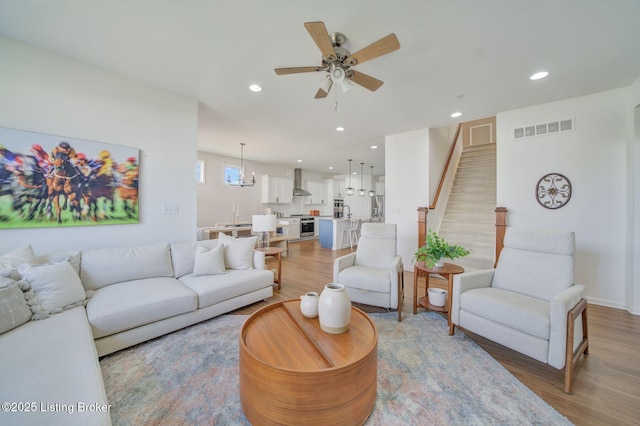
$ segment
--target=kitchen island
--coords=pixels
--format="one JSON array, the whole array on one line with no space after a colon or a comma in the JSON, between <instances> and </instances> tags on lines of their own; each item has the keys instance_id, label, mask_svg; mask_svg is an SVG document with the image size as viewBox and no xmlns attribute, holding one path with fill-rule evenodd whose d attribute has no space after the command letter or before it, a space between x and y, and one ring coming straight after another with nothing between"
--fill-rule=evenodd
<instances>
[{"instance_id":1,"label":"kitchen island","mask_svg":"<svg viewBox=\"0 0 640 426\"><path fill-rule=\"evenodd\" d=\"M344 241L340 241L343 233L342 230L350 228L353 221L359 220L358 218L346 219L320 218L319 223L320 226L319 231L319 239L321 247L336 250L349 247L349 243L347 237ZM362 219L364 223L371 219L368 218Z\"/></svg>"}]
</instances>

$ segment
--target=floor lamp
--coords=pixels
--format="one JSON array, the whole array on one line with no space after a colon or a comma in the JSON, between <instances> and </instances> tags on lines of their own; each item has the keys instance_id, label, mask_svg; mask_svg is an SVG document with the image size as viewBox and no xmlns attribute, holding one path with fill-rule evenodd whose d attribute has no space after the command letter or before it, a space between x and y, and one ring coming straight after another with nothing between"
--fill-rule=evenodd
<instances>
[{"instance_id":1,"label":"floor lamp","mask_svg":"<svg viewBox=\"0 0 640 426\"><path fill-rule=\"evenodd\" d=\"M252 231L255 233L260 233L257 246L259 248L265 247L269 247L269 239L270 233L276 231L277 221L276 215L252 215Z\"/></svg>"}]
</instances>

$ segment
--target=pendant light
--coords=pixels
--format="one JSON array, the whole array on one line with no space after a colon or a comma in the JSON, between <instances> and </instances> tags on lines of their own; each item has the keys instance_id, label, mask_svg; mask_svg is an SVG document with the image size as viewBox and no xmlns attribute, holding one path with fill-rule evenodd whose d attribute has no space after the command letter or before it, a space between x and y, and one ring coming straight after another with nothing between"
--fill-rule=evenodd
<instances>
[{"instance_id":1,"label":"pendant light","mask_svg":"<svg viewBox=\"0 0 640 426\"><path fill-rule=\"evenodd\" d=\"M352 159L349 159L349 187L345 189L346 196L347 195L349 196L353 195L355 190L354 189L351 184L351 175L352 175L351 171L351 167Z\"/></svg>"},{"instance_id":2,"label":"pendant light","mask_svg":"<svg viewBox=\"0 0 640 426\"><path fill-rule=\"evenodd\" d=\"M236 180L232 180L230 175L227 175L226 183L230 186L238 186L242 187L249 186L254 186L256 182L255 176L255 172L252 173L252 178L250 183L245 181L245 172L243 156L244 149L245 143L240 143L241 147L241 164L239 174L237 181Z\"/></svg>"},{"instance_id":3,"label":"pendant light","mask_svg":"<svg viewBox=\"0 0 640 426\"><path fill-rule=\"evenodd\" d=\"M361 187L358 191L358 195L361 196L365 196L367 192L365 188L364 190L363 179L363 168L364 162L361 162Z\"/></svg>"},{"instance_id":4,"label":"pendant light","mask_svg":"<svg viewBox=\"0 0 640 426\"><path fill-rule=\"evenodd\" d=\"M372 164L370 167L371 171L370 176L370 188L371 188L368 192L369 197L373 197L375 196L375 192L373 182L373 170L374 166Z\"/></svg>"}]
</instances>

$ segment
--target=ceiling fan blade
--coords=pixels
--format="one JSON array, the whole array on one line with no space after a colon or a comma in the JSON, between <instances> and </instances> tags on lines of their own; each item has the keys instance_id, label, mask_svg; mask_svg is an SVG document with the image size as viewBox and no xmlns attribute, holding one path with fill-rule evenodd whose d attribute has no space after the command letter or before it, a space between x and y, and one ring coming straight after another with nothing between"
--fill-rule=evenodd
<instances>
[{"instance_id":1,"label":"ceiling fan blade","mask_svg":"<svg viewBox=\"0 0 640 426\"><path fill-rule=\"evenodd\" d=\"M384 82L365 74L352 70L350 70L348 74L347 78L353 82L360 85L365 88L371 91L375 91L384 84Z\"/></svg>"},{"instance_id":2,"label":"ceiling fan blade","mask_svg":"<svg viewBox=\"0 0 640 426\"><path fill-rule=\"evenodd\" d=\"M282 68L278 68L274 69L275 73L278 75L282 75L300 73L320 71L324 69L321 67L313 66L309 66L307 67L296 67Z\"/></svg>"},{"instance_id":3,"label":"ceiling fan blade","mask_svg":"<svg viewBox=\"0 0 640 426\"><path fill-rule=\"evenodd\" d=\"M307 22L303 24L307 30L322 53L323 57L335 57L336 55L329 35L325 26L323 22Z\"/></svg>"},{"instance_id":4,"label":"ceiling fan blade","mask_svg":"<svg viewBox=\"0 0 640 426\"><path fill-rule=\"evenodd\" d=\"M328 94L331 89L332 85L333 87L333 82L331 82L326 90L326 92L323 87L320 87L314 97L316 99L325 98Z\"/></svg>"},{"instance_id":5,"label":"ceiling fan blade","mask_svg":"<svg viewBox=\"0 0 640 426\"><path fill-rule=\"evenodd\" d=\"M399 49L400 45L395 34L391 33L385 37L358 51L349 57L346 61L355 60L355 63L351 63L350 65L359 64L391 52Z\"/></svg>"}]
</instances>

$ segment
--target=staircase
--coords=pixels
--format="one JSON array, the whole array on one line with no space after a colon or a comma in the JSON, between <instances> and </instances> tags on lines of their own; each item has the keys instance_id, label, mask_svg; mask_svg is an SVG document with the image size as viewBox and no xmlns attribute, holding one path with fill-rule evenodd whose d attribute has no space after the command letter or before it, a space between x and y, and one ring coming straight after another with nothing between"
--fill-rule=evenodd
<instances>
[{"instance_id":1,"label":"staircase","mask_svg":"<svg viewBox=\"0 0 640 426\"><path fill-rule=\"evenodd\" d=\"M465 147L462 152L440 228L439 235L451 244L458 244L470 250L471 254L463 258L453 260L454 263L464 267L466 271L492 268L494 258L495 232L496 184L496 144L491 144Z\"/></svg>"}]
</instances>

